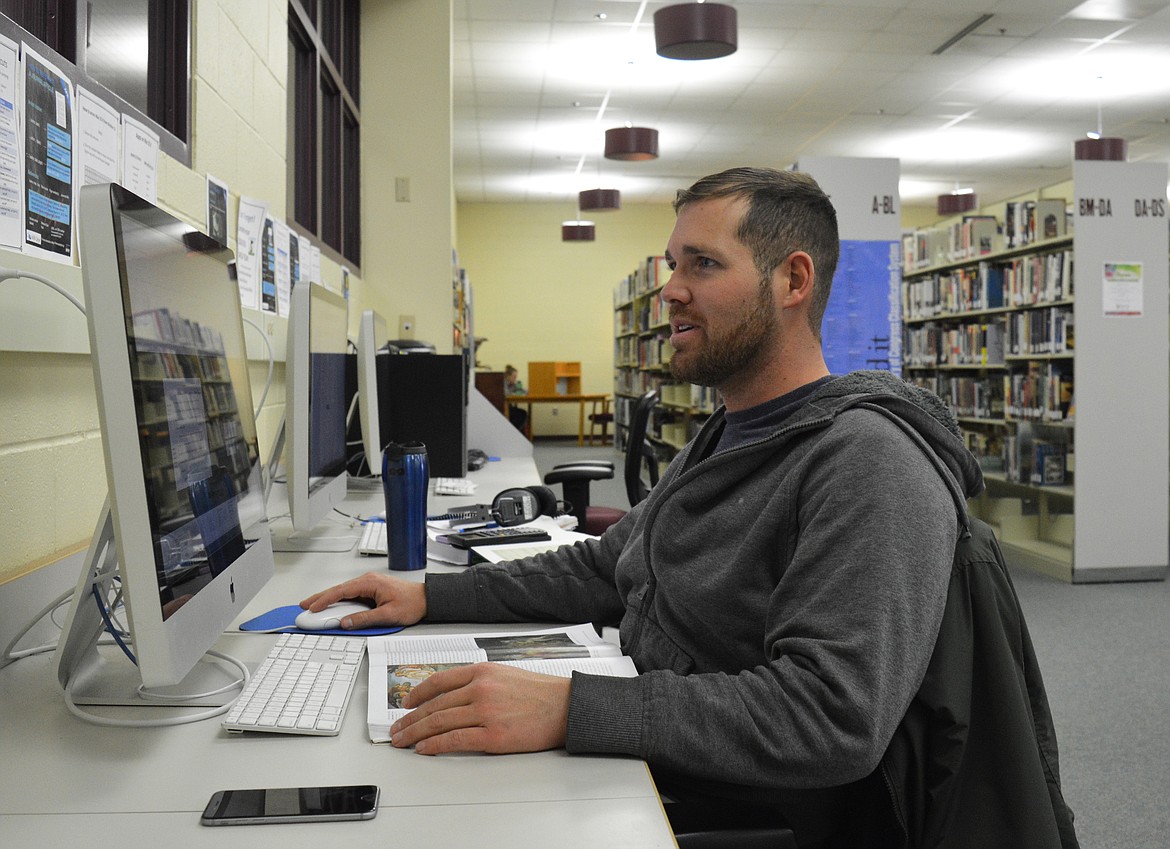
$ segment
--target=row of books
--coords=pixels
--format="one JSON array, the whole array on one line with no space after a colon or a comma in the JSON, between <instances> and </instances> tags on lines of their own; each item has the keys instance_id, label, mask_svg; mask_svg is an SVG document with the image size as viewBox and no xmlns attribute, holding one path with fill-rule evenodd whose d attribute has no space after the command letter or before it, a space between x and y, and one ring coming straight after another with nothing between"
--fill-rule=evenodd
<instances>
[{"instance_id":1,"label":"row of books","mask_svg":"<svg viewBox=\"0 0 1170 849\"><path fill-rule=\"evenodd\" d=\"M684 383L664 383L659 388L661 403L665 406L685 407L707 413L713 412L717 403L717 393L713 388Z\"/></svg>"},{"instance_id":2,"label":"row of books","mask_svg":"<svg viewBox=\"0 0 1170 849\"><path fill-rule=\"evenodd\" d=\"M1005 415L1013 419L1053 422L1072 421L1075 414L1073 395L1074 387L1071 365L1064 362L1047 363L1029 363L1027 369L1009 373L1004 376L1004 405Z\"/></svg>"},{"instance_id":3,"label":"row of books","mask_svg":"<svg viewBox=\"0 0 1170 849\"><path fill-rule=\"evenodd\" d=\"M1073 250L1060 250L1001 262L983 261L974 266L908 279L903 290L903 315L908 320L923 320L942 316L1007 307L1020 307L1064 301L1073 296Z\"/></svg>"},{"instance_id":4,"label":"row of books","mask_svg":"<svg viewBox=\"0 0 1170 849\"><path fill-rule=\"evenodd\" d=\"M1069 444L1062 441L1032 438L1029 434L1010 434L1003 439L1004 476L1010 481L1038 486L1060 486L1068 483L1068 468Z\"/></svg>"},{"instance_id":5,"label":"row of books","mask_svg":"<svg viewBox=\"0 0 1170 849\"><path fill-rule=\"evenodd\" d=\"M666 325L668 321L668 307L658 298L652 298L636 304L631 304L618 308L615 312L615 335L619 336L637 333L644 333Z\"/></svg>"},{"instance_id":6,"label":"row of books","mask_svg":"<svg viewBox=\"0 0 1170 849\"><path fill-rule=\"evenodd\" d=\"M926 277L909 280L904 289L904 316L908 319L926 319L946 314L993 309L1004 306L1003 266L984 261L973 267L962 268L946 273L937 273Z\"/></svg>"},{"instance_id":7,"label":"row of books","mask_svg":"<svg viewBox=\"0 0 1170 849\"><path fill-rule=\"evenodd\" d=\"M909 380L915 385L931 391L949 404L957 417L965 419L981 419L990 424L1004 424L1004 385L1002 377L948 375L944 373L915 375ZM984 450L977 451L969 442L969 446L977 456L982 456L988 452Z\"/></svg>"},{"instance_id":8,"label":"row of books","mask_svg":"<svg viewBox=\"0 0 1170 849\"><path fill-rule=\"evenodd\" d=\"M1007 353L1013 355L1056 354L1072 352L1075 346L1073 309L1067 306L1033 310L1007 315L1005 323L1005 345Z\"/></svg>"},{"instance_id":9,"label":"row of books","mask_svg":"<svg viewBox=\"0 0 1170 849\"><path fill-rule=\"evenodd\" d=\"M669 278L671 272L664 256L649 256L629 275L620 281L615 290L615 307L631 302L639 295L654 291L664 285Z\"/></svg>"},{"instance_id":10,"label":"row of books","mask_svg":"<svg viewBox=\"0 0 1170 849\"><path fill-rule=\"evenodd\" d=\"M975 258L1003 249L1003 242L998 222L994 216L972 215L947 225L917 230L903 236L903 270L907 273L938 265Z\"/></svg>"},{"instance_id":11,"label":"row of books","mask_svg":"<svg viewBox=\"0 0 1170 849\"><path fill-rule=\"evenodd\" d=\"M1071 423L1075 418L1074 384L1071 369L1067 363L1031 363L1026 370L1011 371L1001 375L963 375L943 373L913 375L911 382L931 391L950 404L956 416L998 422L1006 419L1055 423Z\"/></svg>"},{"instance_id":12,"label":"row of books","mask_svg":"<svg viewBox=\"0 0 1170 849\"><path fill-rule=\"evenodd\" d=\"M639 367L638 358L638 341L635 336L619 336L615 340L615 363L618 368L635 368Z\"/></svg>"},{"instance_id":13,"label":"row of books","mask_svg":"<svg viewBox=\"0 0 1170 849\"><path fill-rule=\"evenodd\" d=\"M1070 216L1064 198L1007 202L1004 207L1002 222L994 215L978 214L967 215L947 224L915 230L902 236L903 272L910 273L935 266L977 258L991 253L1019 248L1067 235L1070 227Z\"/></svg>"},{"instance_id":14,"label":"row of books","mask_svg":"<svg viewBox=\"0 0 1170 849\"><path fill-rule=\"evenodd\" d=\"M986 472L993 472L1002 473L1004 468L1003 445L1003 431L984 429L964 429L962 433L965 445L978 460L981 468Z\"/></svg>"},{"instance_id":15,"label":"row of books","mask_svg":"<svg viewBox=\"0 0 1170 849\"><path fill-rule=\"evenodd\" d=\"M993 377L944 376L939 385L939 396L949 403L956 416L963 418L994 420L998 421L1004 419L1004 381L1000 376Z\"/></svg>"},{"instance_id":16,"label":"row of books","mask_svg":"<svg viewBox=\"0 0 1170 849\"><path fill-rule=\"evenodd\" d=\"M1064 236L1068 230L1068 220L1067 205L1065 199L1042 199L1044 200L1009 202L1005 204L1003 234L1005 248L1010 249L1027 246L1034 243Z\"/></svg>"},{"instance_id":17,"label":"row of books","mask_svg":"<svg viewBox=\"0 0 1170 849\"><path fill-rule=\"evenodd\" d=\"M910 367L935 367L945 365L1003 365L1005 360L1005 339L1004 322L1001 317L982 323L969 323L948 327L932 323L922 326L905 327L903 353L905 364Z\"/></svg>"},{"instance_id":18,"label":"row of books","mask_svg":"<svg viewBox=\"0 0 1170 849\"><path fill-rule=\"evenodd\" d=\"M636 333L637 327L634 315L634 308L633 304L627 304L615 310L614 329L615 337L625 335Z\"/></svg>"},{"instance_id":19,"label":"row of books","mask_svg":"<svg viewBox=\"0 0 1170 849\"><path fill-rule=\"evenodd\" d=\"M615 381L615 405L617 409L615 416L617 421L629 421L628 414L623 418L621 414L623 404L631 404L634 398L652 389L659 389L663 381L663 373L653 372L636 369L621 369L616 372Z\"/></svg>"},{"instance_id":20,"label":"row of books","mask_svg":"<svg viewBox=\"0 0 1170 849\"><path fill-rule=\"evenodd\" d=\"M669 364L673 350L668 339L664 334L648 337L639 337L637 346L638 350L637 359L640 368L659 368Z\"/></svg>"},{"instance_id":21,"label":"row of books","mask_svg":"<svg viewBox=\"0 0 1170 849\"><path fill-rule=\"evenodd\" d=\"M1070 249L1016 258L1003 266L1003 300L1006 305L1016 307L1054 302L1073 298L1073 251Z\"/></svg>"}]
</instances>

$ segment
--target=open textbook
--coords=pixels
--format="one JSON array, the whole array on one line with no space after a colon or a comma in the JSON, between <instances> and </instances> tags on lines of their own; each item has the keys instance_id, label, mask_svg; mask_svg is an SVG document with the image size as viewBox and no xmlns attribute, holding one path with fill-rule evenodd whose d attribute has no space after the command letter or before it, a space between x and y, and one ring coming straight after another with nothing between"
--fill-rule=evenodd
<instances>
[{"instance_id":1,"label":"open textbook","mask_svg":"<svg viewBox=\"0 0 1170 849\"><path fill-rule=\"evenodd\" d=\"M617 646L601 639L591 625L582 625L528 632L370 637L367 642L369 669L368 728L372 742L389 742L389 726L409 712L400 707L401 699L416 685L433 673L449 667L487 661L504 663L542 673L570 677L575 670L588 674L633 677L637 674L632 660L622 654Z\"/></svg>"}]
</instances>

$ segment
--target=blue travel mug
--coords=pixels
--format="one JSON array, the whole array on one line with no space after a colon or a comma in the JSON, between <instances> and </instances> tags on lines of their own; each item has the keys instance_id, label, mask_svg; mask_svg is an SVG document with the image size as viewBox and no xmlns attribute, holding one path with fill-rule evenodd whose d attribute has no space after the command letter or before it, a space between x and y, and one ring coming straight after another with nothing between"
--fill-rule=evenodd
<instances>
[{"instance_id":1,"label":"blue travel mug","mask_svg":"<svg viewBox=\"0 0 1170 849\"><path fill-rule=\"evenodd\" d=\"M386 530L389 568L393 570L416 570L425 568L427 543L426 510L429 481L429 468L426 446L419 442L405 443L389 443L383 453L383 480L386 508Z\"/></svg>"}]
</instances>

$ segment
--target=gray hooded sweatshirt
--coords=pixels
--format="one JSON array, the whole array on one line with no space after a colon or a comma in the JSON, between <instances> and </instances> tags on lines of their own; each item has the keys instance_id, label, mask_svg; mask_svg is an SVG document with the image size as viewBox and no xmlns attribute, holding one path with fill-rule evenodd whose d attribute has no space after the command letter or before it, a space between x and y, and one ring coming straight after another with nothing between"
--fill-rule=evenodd
<instances>
[{"instance_id":1,"label":"gray hooded sweatshirt","mask_svg":"<svg viewBox=\"0 0 1170 849\"><path fill-rule=\"evenodd\" d=\"M702 458L701 452L723 420L720 411L672 462L648 497L601 537L532 558L427 577L428 621L557 621L620 625L622 647L642 673L631 679L576 675L573 680L566 747L571 752L623 753L643 757L654 768L745 799L768 800L771 791L831 787L859 780L874 770L925 674L941 620L956 541L966 521L965 499L983 488L978 464L960 441L954 419L941 400L884 372L855 372L827 382L771 436Z\"/></svg>"}]
</instances>

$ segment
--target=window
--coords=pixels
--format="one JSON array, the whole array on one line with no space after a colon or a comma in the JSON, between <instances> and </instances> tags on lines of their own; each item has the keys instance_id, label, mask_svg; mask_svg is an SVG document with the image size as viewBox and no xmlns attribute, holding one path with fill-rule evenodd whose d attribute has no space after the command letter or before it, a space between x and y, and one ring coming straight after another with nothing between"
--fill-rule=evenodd
<instances>
[{"instance_id":1,"label":"window","mask_svg":"<svg viewBox=\"0 0 1170 849\"><path fill-rule=\"evenodd\" d=\"M339 260L360 267L361 250L360 223L360 113L358 99L360 22L358 0L290 0L288 18L289 60L289 192L295 227L320 241Z\"/></svg>"},{"instance_id":2,"label":"window","mask_svg":"<svg viewBox=\"0 0 1170 849\"><path fill-rule=\"evenodd\" d=\"M189 162L188 150L190 111L190 0L0 0L0 12L75 67L65 71L75 82L113 95L122 102L111 104L155 123L161 131L162 150L184 162ZM19 33L10 33L16 40L23 36Z\"/></svg>"}]
</instances>

